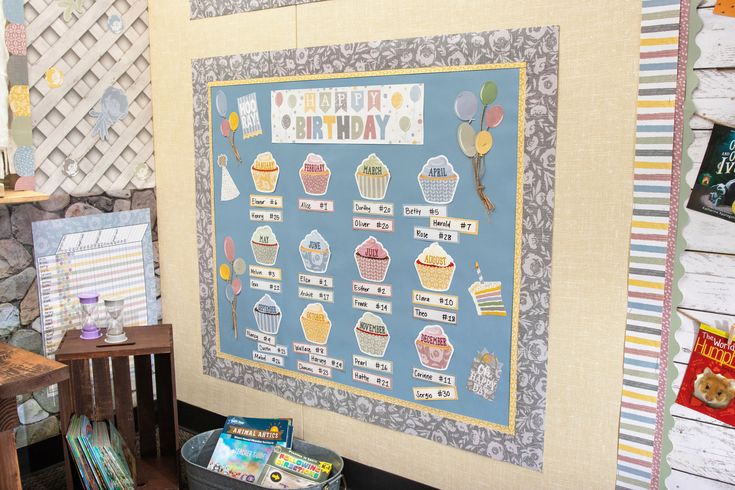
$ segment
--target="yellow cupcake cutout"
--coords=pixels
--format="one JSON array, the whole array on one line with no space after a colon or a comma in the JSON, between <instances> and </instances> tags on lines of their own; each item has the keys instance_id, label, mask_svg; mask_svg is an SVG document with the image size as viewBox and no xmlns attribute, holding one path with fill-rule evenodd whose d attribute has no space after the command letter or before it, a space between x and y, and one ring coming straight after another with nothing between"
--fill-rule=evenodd
<instances>
[{"instance_id":1,"label":"yellow cupcake cutout","mask_svg":"<svg viewBox=\"0 0 735 490\"><path fill-rule=\"evenodd\" d=\"M45 75L45 79L49 87L53 89L62 87L64 77L63 72L59 69L55 67L51 67L46 71Z\"/></svg>"}]
</instances>

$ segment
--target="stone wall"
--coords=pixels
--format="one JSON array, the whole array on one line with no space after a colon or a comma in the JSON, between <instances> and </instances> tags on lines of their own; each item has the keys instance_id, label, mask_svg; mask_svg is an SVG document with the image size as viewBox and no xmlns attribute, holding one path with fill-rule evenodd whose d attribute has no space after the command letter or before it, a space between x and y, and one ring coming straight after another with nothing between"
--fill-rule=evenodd
<instances>
[{"instance_id":1,"label":"stone wall","mask_svg":"<svg viewBox=\"0 0 735 490\"><path fill-rule=\"evenodd\" d=\"M65 194L54 195L47 201L15 205L0 205L0 340L37 353L42 353L41 329L31 223L37 221L145 208L151 209L152 229L159 317L160 319L160 289L156 219L156 197L153 189L136 191L127 190L114 193L82 197L71 197ZM16 443L19 448L59 434L58 407L58 396L49 396L47 389L18 396L18 414L21 424L16 433Z\"/></svg>"}]
</instances>

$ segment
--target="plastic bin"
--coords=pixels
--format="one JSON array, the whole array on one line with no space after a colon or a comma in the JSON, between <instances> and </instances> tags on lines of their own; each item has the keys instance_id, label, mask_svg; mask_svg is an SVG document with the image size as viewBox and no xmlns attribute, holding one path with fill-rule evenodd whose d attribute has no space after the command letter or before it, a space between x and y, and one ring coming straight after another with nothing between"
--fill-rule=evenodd
<instances>
[{"instance_id":1,"label":"plastic bin","mask_svg":"<svg viewBox=\"0 0 735 490\"><path fill-rule=\"evenodd\" d=\"M206 469L217 442L222 429L215 429L195 436L188 440L181 449L181 454L185 465L189 490L201 490L260 489L264 487L232 478ZM330 450L294 438L293 443L293 450L310 457L333 464L332 474L327 481L318 485L306 487L310 490L339 490L343 467L343 460L339 455Z\"/></svg>"}]
</instances>

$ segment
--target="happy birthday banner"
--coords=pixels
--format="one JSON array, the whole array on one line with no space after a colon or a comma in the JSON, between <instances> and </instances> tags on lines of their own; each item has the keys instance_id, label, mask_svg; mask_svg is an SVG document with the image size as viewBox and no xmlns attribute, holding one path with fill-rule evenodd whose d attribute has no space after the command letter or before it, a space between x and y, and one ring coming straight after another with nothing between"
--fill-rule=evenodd
<instances>
[{"instance_id":1,"label":"happy birthday banner","mask_svg":"<svg viewBox=\"0 0 735 490\"><path fill-rule=\"evenodd\" d=\"M272 143L316 143L349 144L361 143L380 144L423 144L423 118L424 84L400 84L396 85L385 85L286 90L271 91Z\"/></svg>"}]
</instances>

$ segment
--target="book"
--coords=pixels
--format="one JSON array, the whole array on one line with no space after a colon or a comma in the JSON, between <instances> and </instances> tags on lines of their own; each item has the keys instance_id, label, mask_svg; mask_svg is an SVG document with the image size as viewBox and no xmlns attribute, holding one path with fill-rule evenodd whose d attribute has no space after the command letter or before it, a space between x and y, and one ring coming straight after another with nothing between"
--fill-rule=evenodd
<instances>
[{"instance_id":1,"label":"book","mask_svg":"<svg viewBox=\"0 0 735 490\"><path fill-rule=\"evenodd\" d=\"M279 445L290 448L292 443L293 433L293 428L292 419L288 418L257 418L229 416L226 420L223 431L232 435L242 440L267 444Z\"/></svg>"},{"instance_id":2,"label":"book","mask_svg":"<svg viewBox=\"0 0 735 490\"><path fill-rule=\"evenodd\" d=\"M134 458L128 447L111 422L100 421L92 422L86 417L82 415L73 415L66 435L66 439L84 487L91 490L104 489L133 490L136 486L129 460Z\"/></svg>"},{"instance_id":3,"label":"book","mask_svg":"<svg viewBox=\"0 0 735 490\"><path fill-rule=\"evenodd\" d=\"M80 439L82 418L75 416L71 419L66 436L66 439L79 472L84 488L96 490L101 489L100 484L92 468L88 462L84 454Z\"/></svg>"},{"instance_id":4,"label":"book","mask_svg":"<svg viewBox=\"0 0 735 490\"><path fill-rule=\"evenodd\" d=\"M701 324L692 352L689 363L682 380L676 403L706 415L730 425L735 425L735 372L735 342L728 345L727 334L705 324Z\"/></svg>"},{"instance_id":5,"label":"book","mask_svg":"<svg viewBox=\"0 0 735 490\"><path fill-rule=\"evenodd\" d=\"M277 446L270 455L257 480L257 484L266 488L289 489L310 487L324 482L328 479L332 469L332 464L328 462L323 462L288 449Z\"/></svg>"},{"instance_id":6,"label":"book","mask_svg":"<svg viewBox=\"0 0 735 490\"><path fill-rule=\"evenodd\" d=\"M707 148L696 180L687 204L687 208L735 222L735 129L718 124L714 124Z\"/></svg>"},{"instance_id":7,"label":"book","mask_svg":"<svg viewBox=\"0 0 735 490\"><path fill-rule=\"evenodd\" d=\"M218 440L208 465L208 469L230 477L251 483L255 482L275 447L290 447L293 435L292 419L269 419L250 418L229 416Z\"/></svg>"}]
</instances>

